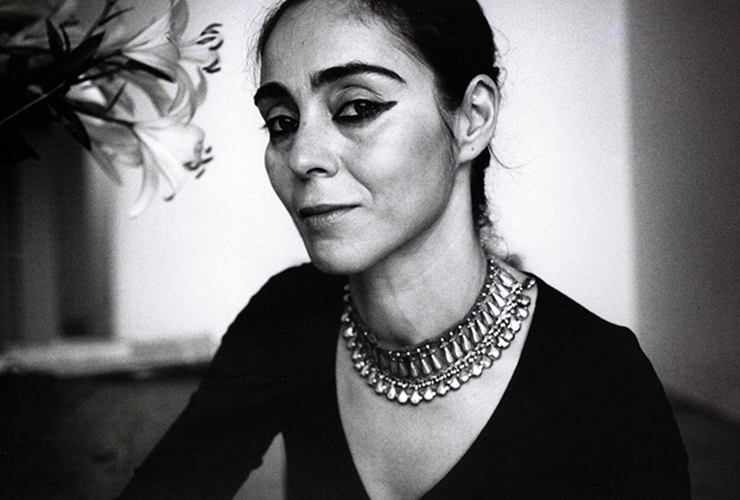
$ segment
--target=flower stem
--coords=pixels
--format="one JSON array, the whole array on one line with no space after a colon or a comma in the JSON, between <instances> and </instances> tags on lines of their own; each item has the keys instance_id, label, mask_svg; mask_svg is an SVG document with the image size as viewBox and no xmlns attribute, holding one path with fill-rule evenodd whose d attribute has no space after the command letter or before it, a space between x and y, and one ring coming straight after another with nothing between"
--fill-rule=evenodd
<instances>
[{"instance_id":1,"label":"flower stem","mask_svg":"<svg viewBox=\"0 0 740 500\"><path fill-rule=\"evenodd\" d=\"M63 89L67 82L61 82L49 91L41 95L32 101L28 103L21 108L0 120L0 127L17 116L47 99L52 95L62 89Z\"/></svg>"}]
</instances>

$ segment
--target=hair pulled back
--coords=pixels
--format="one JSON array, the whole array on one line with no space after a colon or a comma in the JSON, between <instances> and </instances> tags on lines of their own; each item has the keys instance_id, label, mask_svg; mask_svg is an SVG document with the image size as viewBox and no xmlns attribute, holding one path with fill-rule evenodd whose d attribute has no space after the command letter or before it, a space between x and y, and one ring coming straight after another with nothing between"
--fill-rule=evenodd
<instances>
[{"instance_id":1,"label":"hair pulled back","mask_svg":"<svg viewBox=\"0 0 740 500\"><path fill-rule=\"evenodd\" d=\"M500 90L500 69L496 66L497 52L491 28L477 0L347 0L348 5L356 9L358 16L369 14L383 21L389 29L405 42L410 51L430 68L435 76L438 95L441 104L447 112L456 110L461 104L470 81L478 75L488 75L496 85L496 91ZM476 228L479 232L490 223L487 213L487 201L484 184L485 172L490 163L491 153L487 147L473 162L471 173L471 192L473 217ZM263 25L257 44L257 56L262 58L270 36L281 18L291 8L309 0L285 0L269 15Z\"/></svg>"}]
</instances>

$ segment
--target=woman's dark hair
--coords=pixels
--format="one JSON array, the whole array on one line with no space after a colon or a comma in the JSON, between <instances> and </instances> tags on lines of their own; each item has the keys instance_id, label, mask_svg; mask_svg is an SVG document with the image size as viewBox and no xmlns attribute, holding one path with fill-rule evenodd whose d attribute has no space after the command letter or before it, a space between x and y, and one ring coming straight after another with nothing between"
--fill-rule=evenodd
<instances>
[{"instance_id":1,"label":"woman's dark hair","mask_svg":"<svg viewBox=\"0 0 740 500\"><path fill-rule=\"evenodd\" d=\"M355 8L359 16L368 13L384 21L390 30L406 42L412 53L432 69L437 81L437 89L441 103L448 112L457 109L461 104L470 81L479 74L489 75L499 91L500 69L496 66L497 52L491 28L478 2L474 0L348 0L348 5ZM487 212L487 203L484 184L485 171L491 161L491 151L487 148L473 161L471 175L471 190L473 215L476 228L479 232L490 223ZM285 11L308 0L285 0L267 18L263 25L257 44L257 56L262 57L270 36Z\"/></svg>"}]
</instances>

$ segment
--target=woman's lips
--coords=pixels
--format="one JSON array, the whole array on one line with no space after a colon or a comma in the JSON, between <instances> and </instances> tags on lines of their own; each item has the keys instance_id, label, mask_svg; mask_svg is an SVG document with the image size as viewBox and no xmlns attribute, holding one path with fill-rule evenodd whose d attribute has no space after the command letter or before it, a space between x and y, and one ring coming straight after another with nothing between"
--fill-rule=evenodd
<instances>
[{"instance_id":1,"label":"woman's lips","mask_svg":"<svg viewBox=\"0 0 740 500\"><path fill-rule=\"evenodd\" d=\"M320 204L309 206L299 209L298 213L305 226L311 230L318 231L327 229L333 225L337 220L357 207L357 205L343 204Z\"/></svg>"}]
</instances>

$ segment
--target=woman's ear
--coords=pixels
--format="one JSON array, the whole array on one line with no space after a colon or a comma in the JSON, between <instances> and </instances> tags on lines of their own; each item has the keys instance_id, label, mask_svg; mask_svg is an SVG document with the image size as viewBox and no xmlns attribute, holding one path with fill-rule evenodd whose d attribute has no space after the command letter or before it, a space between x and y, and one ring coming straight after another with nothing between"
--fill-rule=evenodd
<instances>
[{"instance_id":1,"label":"woman's ear","mask_svg":"<svg viewBox=\"0 0 740 500\"><path fill-rule=\"evenodd\" d=\"M497 119L499 100L499 93L497 87L491 78L485 75L479 75L472 79L467 88L462 103L456 113L456 123L455 132L458 148L458 160L460 164L473 160L487 148L493 138Z\"/></svg>"}]
</instances>

